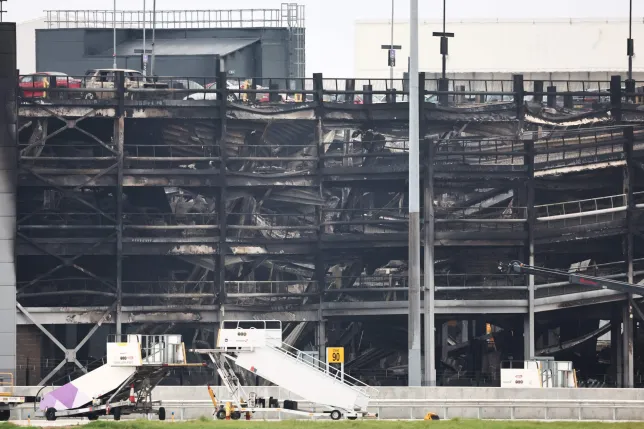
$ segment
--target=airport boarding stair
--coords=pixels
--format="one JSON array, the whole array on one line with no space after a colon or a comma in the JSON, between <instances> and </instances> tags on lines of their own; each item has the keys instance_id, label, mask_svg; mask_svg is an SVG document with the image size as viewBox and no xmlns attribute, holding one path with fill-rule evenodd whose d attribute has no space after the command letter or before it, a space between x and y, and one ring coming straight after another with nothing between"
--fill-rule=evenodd
<instances>
[{"instance_id":1,"label":"airport boarding stair","mask_svg":"<svg viewBox=\"0 0 644 429\"><path fill-rule=\"evenodd\" d=\"M123 338L107 340L107 363L43 395L39 405L41 412L53 407L56 411L75 409L91 403L96 399L109 397L111 402L126 399L131 395L131 389L137 392L137 396L142 394L149 395L151 391L172 369L176 365L186 365L185 350L180 335L124 335Z\"/></svg>"},{"instance_id":2,"label":"airport boarding stair","mask_svg":"<svg viewBox=\"0 0 644 429\"><path fill-rule=\"evenodd\" d=\"M282 342L281 322L276 321L226 321L219 331L216 349L198 349L193 352L208 354L234 400L244 403L247 398L232 368L227 366L226 360L296 395L304 400L334 409L350 412L366 412L369 400L378 394L376 389L344 373L342 368L319 361L308 354ZM254 324L267 326L252 327Z\"/></svg>"}]
</instances>

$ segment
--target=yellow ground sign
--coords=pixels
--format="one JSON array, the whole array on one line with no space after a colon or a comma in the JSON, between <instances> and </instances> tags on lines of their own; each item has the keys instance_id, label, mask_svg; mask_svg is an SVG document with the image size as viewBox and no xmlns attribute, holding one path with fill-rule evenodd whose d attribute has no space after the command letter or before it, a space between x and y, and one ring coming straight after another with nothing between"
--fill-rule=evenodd
<instances>
[{"instance_id":1,"label":"yellow ground sign","mask_svg":"<svg viewBox=\"0 0 644 429\"><path fill-rule=\"evenodd\" d=\"M337 364L344 363L344 347L328 347L327 350L327 362L331 364Z\"/></svg>"}]
</instances>

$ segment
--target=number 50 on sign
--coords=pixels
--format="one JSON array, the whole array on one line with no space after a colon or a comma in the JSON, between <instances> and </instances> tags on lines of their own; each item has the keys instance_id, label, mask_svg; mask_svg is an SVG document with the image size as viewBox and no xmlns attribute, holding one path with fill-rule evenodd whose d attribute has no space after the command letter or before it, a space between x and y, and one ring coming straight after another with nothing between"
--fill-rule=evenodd
<instances>
[{"instance_id":1,"label":"number 50 on sign","mask_svg":"<svg viewBox=\"0 0 644 429\"><path fill-rule=\"evenodd\" d=\"M337 364L344 363L344 347L329 347L325 350L327 350L327 363L333 364Z\"/></svg>"}]
</instances>

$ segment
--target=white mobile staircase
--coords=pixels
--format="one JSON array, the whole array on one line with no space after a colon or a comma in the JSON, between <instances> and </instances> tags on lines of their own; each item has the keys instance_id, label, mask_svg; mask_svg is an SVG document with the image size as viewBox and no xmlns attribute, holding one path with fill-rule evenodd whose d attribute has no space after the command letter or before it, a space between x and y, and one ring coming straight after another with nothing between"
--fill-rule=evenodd
<instances>
[{"instance_id":1,"label":"white mobile staircase","mask_svg":"<svg viewBox=\"0 0 644 429\"><path fill-rule=\"evenodd\" d=\"M216 349L199 349L194 352L209 354L234 400L243 399L239 402L247 400L237 378L232 371L225 367L225 359L291 392L305 400L313 402L329 408L351 412L366 412L369 400L377 394L377 390L356 379L345 374L339 369L328 365L295 348L282 343L281 323L277 321L226 321L219 331Z\"/></svg>"}]
</instances>

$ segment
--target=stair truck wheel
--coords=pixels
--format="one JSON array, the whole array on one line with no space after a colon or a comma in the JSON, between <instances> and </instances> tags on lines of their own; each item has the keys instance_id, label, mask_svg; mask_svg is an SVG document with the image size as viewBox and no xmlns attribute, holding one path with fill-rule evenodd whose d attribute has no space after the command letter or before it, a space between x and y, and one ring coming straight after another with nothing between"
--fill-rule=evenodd
<instances>
[{"instance_id":1,"label":"stair truck wheel","mask_svg":"<svg viewBox=\"0 0 644 429\"><path fill-rule=\"evenodd\" d=\"M355 420L359 417L357 416L355 416L355 415L353 416L347 416L348 420Z\"/></svg>"},{"instance_id":2,"label":"stair truck wheel","mask_svg":"<svg viewBox=\"0 0 644 429\"><path fill-rule=\"evenodd\" d=\"M166 411L164 407L160 407L158 411L158 416L160 421L164 421L166 418Z\"/></svg>"},{"instance_id":3,"label":"stair truck wheel","mask_svg":"<svg viewBox=\"0 0 644 429\"><path fill-rule=\"evenodd\" d=\"M0 421L8 421L10 417L10 410L0 410Z\"/></svg>"},{"instance_id":4,"label":"stair truck wheel","mask_svg":"<svg viewBox=\"0 0 644 429\"><path fill-rule=\"evenodd\" d=\"M47 421L55 421L56 419L56 410L53 408L48 408L45 412L45 417Z\"/></svg>"},{"instance_id":5,"label":"stair truck wheel","mask_svg":"<svg viewBox=\"0 0 644 429\"><path fill-rule=\"evenodd\" d=\"M94 414L90 414L87 416L88 420L93 421L95 421L99 419L99 418L98 414L92 413Z\"/></svg>"},{"instance_id":6,"label":"stair truck wheel","mask_svg":"<svg viewBox=\"0 0 644 429\"><path fill-rule=\"evenodd\" d=\"M120 421L121 417L121 409L122 408L118 407L112 410L114 420L116 421Z\"/></svg>"},{"instance_id":7,"label":"stair truck wheel","mask_svg":"<svg viewBox=\"0 0 644 429\"><path fill-rule=\"evenodd\" d=\"M234 420L239 420L241 417L241 412L239 411L233 411L231 414L231 419Z\"/></svg>"},{"instance_id":8,"label":"stair truck wheel","mask_svg":"<svg viewBox=\"0 0 644 429\"><path fill-rule=\"evenodd\" d=\"M340 419L342 416L341 412L338 410L333 410L330 414L331 419L334 420L340 420Z\"/></svg>"},{"instance_id":9,"label":"stair truck wheel","mask_svg":"<svg viewBox=\"0 0 644 429\"><path fill-rule=\"evenodd\" d=\"M226 417L226 411L223 409L218 409L216 413L216 418L220 420L224 420Z\"/></svg>"}]
</instances>

